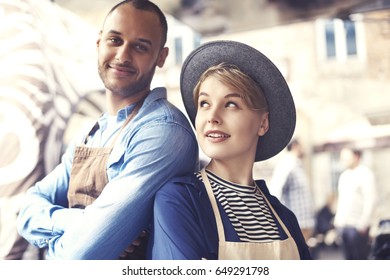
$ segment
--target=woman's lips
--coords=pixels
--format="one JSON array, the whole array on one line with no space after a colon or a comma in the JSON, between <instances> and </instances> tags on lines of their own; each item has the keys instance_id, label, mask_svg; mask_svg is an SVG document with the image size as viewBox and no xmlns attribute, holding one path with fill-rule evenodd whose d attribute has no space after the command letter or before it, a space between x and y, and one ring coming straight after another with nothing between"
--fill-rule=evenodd
<instances>
[{"instance_id":1,"label":"woman's lips","mask_svg":"<svg viewBox=\"0 0 390 280\"><path fill-rule=\"evenodd\" d=\"M211 142L215 143L222 142L226 140L231 136L221 131L215 130L210 130L205 133L205 137Z\"/></svg>"}]
</instances>

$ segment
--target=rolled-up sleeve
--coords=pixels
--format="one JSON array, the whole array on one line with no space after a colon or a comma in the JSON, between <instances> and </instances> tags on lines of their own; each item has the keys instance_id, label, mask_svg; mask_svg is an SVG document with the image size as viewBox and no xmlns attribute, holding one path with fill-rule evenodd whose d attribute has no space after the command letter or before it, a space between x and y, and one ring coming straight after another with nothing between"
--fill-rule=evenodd
<instances>
[{"instance_id":1,"label":"rolled-up sleeve","mask_svg":"<svg viewBox=\"0 0 390 280\"><path fill-rule=\"evenodd\" d=\"M19 213L17 221L18 232L27 240L32 244L40 248L47 247L49 240L58 235L63 233L65 227L76 217L83 212L79 209L67 209L67 194L69 178L68 172L72 163L74 144L68 148L66 152L62 157L61 163L41 181L28 189L24 197Z\"/></svg>"}]
</instances>

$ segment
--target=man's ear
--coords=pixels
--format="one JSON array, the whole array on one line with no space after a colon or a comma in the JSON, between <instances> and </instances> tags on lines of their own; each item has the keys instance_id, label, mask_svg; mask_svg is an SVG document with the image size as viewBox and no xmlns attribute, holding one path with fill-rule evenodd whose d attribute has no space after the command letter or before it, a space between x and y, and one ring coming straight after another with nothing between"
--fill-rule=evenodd
<instances>
[{"instance_id":1,"label":"man's ear","mask_svg":"<svg viewBox=\"0 0 390 280\"><path fill-rule=\"evenodd\" d=\"M99 31L98 37L96 42L96 46L98 49L101 40L102 32L103 31Z\"/></svg>"},{"instance_id":2,"label":"man's ear","mask_svg":"<svg viewBox=\"0 0 390 280\"><path fill-rule=\"evenodd\" d=\"M161 68L162 68L169 53L169 48L167 47L165 47L160 51L159 56L157 62L157 66Z\"/></svg>"},{"instance_id":3,"label":"man's ear","mask_svg":"<svg viewBox=\"0 0 390 280\"><path fill-rule=\"evenodd\" d=\"M262 118L258 132L258 135L261 136L265 135L269 128L269 117L268 119L269 114L268 112L266 113L264 113L261 118Z\"/></svg>"}]
</instances>

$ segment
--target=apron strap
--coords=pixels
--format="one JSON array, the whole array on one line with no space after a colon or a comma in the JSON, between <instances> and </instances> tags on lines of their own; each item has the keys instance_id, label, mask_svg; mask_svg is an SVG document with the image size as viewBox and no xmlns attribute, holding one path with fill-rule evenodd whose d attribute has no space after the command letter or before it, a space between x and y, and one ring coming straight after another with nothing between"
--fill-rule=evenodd
<instances>
[{"instance_id":1,"label":"apron strap","mask_svg":"<svg viewBox=\"0 0 390 280\"><path fill-rule=\"evenodd\" d=\"M226 241L225 236L224 229L220 214L217 203L208 178L204 167L201 171L202 178L206 188L213 210L216 222L219 239L219 241L223 241L224 242Z\"/></svg>"},{"instance_id":2,"label":"apron strap","mask_svg":"<svg viewBox=\"0 0 390 280\"><path fill-rule=\"evenodd\" d=\"M85 138L83 142L85 146L87 144L89 140L96 132L99 128L99 124L100 123L96 122Z\"/></svg>"},{"instance_id":3,"label":"apron strap","mask_svg":"<svg viewBox=\"0 0 390 280\"><path fill-rule=\"evenodd\" d=\"M256 186L259 190L261 194L265 200L267 204L276 218L278 222L281 226L285 233L287 234L288 238L290 238L292 237L289 230L288 229L285 224L284 224L279 216L270 203L267 198L261 190L261 188L255 183Z\"/></svg>"},{"instance_id":4,"label":"apron strap","mask_svg":"<svg viewBox=\"0 0 390 280\"><path fill-rule=\"evenodd\" d=\"M138 102L132 111L123 124L118 132L113 139L108 147L109 148L113 148L116 141L122 131L127 124L135 117L142 105L144 100L144 98ZM89 140L96 132L99 128L100 127L98 122L96 122L92 128L83 141L84 145L86 145Z\"/></svg>"}]
</instances>

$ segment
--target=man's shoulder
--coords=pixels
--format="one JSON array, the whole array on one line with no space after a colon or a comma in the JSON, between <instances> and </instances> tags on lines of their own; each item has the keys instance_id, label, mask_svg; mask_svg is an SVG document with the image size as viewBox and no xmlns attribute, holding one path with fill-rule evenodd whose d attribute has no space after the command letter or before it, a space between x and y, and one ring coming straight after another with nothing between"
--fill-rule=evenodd
<instances>
[{"instance_id":1,"label":"man's shoulder","mask_svg":"<svg viewBox=\"0 0 390 280\"><path fill-rule=\"evenodd\" d=\"M187 127L191 127L189 122L187 118L184 114L183 111L169 101L167 97L165 88L157 88L153 90L145 101L145 103L142 109L144 112L143 116L152 120L152 119L157 122L177 123L183 125Z\"/></svg>"}]
</instances>

